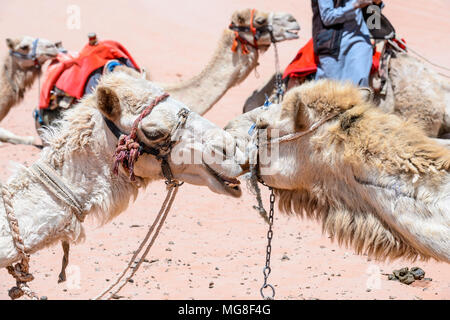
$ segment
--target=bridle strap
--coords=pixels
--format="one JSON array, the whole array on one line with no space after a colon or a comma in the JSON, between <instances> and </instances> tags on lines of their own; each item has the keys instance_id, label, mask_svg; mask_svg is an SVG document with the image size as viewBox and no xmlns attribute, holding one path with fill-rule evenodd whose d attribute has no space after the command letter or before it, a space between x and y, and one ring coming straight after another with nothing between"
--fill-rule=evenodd
<instances>
[{"instance_id":1,"label":"bridle strap","mask_svg":"<svg viewBox=\"0 0 450 320\"><path fill-rule=\"evenodd\" d=\"M272 139L271 138L270 143L277 143L291 141L298 139L313 132L323 125L324 124L332 120L337 117L341 113L334 113L314 123L308 130L296 133L290 134L280 137L276 139Z\"/></svg>"},{"instance_id":2,"label":"bridle strap","mask_svg":"<svg viewBox=\"0 0 450 320\"><path fill-rule=\"evenodd\" d=\"M251 12L250 25L250 29L253 35L254 43L255 44L253 44L256 49L258 49L257 38L257 31L255 27L254 26L253 20L254 20L255 9L252 9Z\"/></svg>"},{"instance_id":3,"label":"bridle strap","mask_svg":"<svg viewBox=\"0 0 450 320\"><path fill-rule=\"evenodd\" d=\"M334 119L340 115L340 113L333 113L322 119L314 123L308 130L283 136L276 139L270 139L269 141L265 141L263 145L268 145L274 143L286 142L295 140L307 135L313 132L319 128L326 123ZM259 150L261 143L259 138L258 129L255 134L256 136L256 146L257 148L256 153L256 157L255 174L259 182L265 186L270 187L263 180L259 173Z\"/></svg>"}]
</instances>

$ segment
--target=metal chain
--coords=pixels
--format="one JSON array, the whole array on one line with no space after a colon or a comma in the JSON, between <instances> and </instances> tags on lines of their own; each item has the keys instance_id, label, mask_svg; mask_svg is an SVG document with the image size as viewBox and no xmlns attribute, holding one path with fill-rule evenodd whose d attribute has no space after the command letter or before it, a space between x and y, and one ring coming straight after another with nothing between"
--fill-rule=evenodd
<instances>
[{"instance_id":1,"label":"metal chain","mask_svg":"<svg viewBox=\"0 0 450 320\"><path fill-rule=\"evenodd\" d=\"M275 289L272 285L267 283L268 278L271 272L270 264L272 247L271 244L273 236L273 229L272 231L273 224L274 212L275 196L273 188L269 187L270 192L271 190L270 199L269 225L269 229L267 233L267 237L268 243L266 249L266 264L263 270L264 280L263 285L260 290L261 295L264 300L274 300L275 294ZM273 294L270 296L264 294L264 289L270 288Z\"/></svg>"}]
</instances>

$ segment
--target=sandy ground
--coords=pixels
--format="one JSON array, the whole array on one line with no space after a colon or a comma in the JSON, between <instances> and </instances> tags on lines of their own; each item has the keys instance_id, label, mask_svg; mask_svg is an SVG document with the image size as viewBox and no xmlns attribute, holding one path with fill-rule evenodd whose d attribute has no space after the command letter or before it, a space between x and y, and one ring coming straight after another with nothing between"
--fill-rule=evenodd
<instances>
[{"instance_id":1,"label":"sandy ground","mask_svg":"<svg viewBox=\"0 0 450 320\"><path fill-rule=\"evenodd\" d=\"M301 39L279 45L282 64L286 65L311 35L311 17L310 0L253 1L249 0L143 1L124 2L120 1L11 1L1 0L0 23L0 39L22 35L31 35L61 41L68 50L79 50L85 44L87 32L95 31L103 39L110 38L122 42L158 81L174 81L197 74L207 62L215 47L222 29L227 28L232 11L254 6L260 10L290 11L302 25ZM121 293L127 299L260 299L259 290L262 282L267 226L252 208L255 199L247 191L239 201L213 194L207 188L184 185L152 252L135 278ZM286 217L276 211L273 246L271 283L275 285L278 299L450 299L450 268L449 264L396 261L388 264L371 261L331 242L316 222ZM154 218L165 195L163 181L151 185L126 212L106 226L98 227L94 221L86 221L87 241L72 248L68 283L57 285L62 251L59 246L44 250L32 257L32 270L36 278L31 287L51 299L87 299L93 297L109 284L124 267ZM412 1L405 0L387 1L385 13L410 45L437 63L449 66L450 1L446 0ZM233 89L205 116L221 126L240 113L245 98L274 70L273 50L269 50L260 60L259 79L253 74L240 86ZM25 100L2 122L2 126L16 133L34 135L32 111L37 102L37 84L26 95ZM2 145L0 149L0 180L5 181L10 174L9 168L11 161L29 165L39 154L33 147ZM410 286L387 280L382 274L403 266L421 266L432 281L417 282ZM71 3L78 5L81 11L81 28L72 30L67 27L68 7ZM8 299L7 291L14 283L4 270L0 270L0 299ZM6 46L2 47L0 55L6 55Z\"/></svg>"}]
</instances>

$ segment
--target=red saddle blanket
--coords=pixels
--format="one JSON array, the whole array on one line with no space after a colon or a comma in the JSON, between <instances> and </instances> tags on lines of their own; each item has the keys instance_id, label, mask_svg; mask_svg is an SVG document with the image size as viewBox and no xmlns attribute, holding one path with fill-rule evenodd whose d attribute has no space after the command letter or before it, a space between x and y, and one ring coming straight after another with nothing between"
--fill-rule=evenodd
<instances>
[{"instance_id":1,"label":"red saddle blanket","mask_svg":"<svg viewBox=\"0 0 450 320\"><path fill-rule=\"evenodd\" d=\"M311 74L316 73L317 69L318 59L314 52L313 41L311 38L306 45L300 49L293 61L289 65L285 70L283 78L290 77L305 77ZM373 61L372 65L371 74L378 71L381 56L380 52L374 50Z\"/></svg>"},{"instance_id":2,"label":"red saddle blanket","mask_svg":"<svg viewBox=\"0 0 450 320\"><path fill-rule=\"evenodd\" d=\"M123 58L129 59L137 70L140 69L135 61L126 48L116 41L108 40L100 41L95 45L87 44L80 53L61 53L53 59L45 72L43 76L42 88L40 93L39 106L40 109L46 109L49 105L51 95L51 91L55 86L59 89L63 91L68 95L80 99L83 95L85 86L92 72L105 65L109 60Z\"/></svg>"}]
</instances>

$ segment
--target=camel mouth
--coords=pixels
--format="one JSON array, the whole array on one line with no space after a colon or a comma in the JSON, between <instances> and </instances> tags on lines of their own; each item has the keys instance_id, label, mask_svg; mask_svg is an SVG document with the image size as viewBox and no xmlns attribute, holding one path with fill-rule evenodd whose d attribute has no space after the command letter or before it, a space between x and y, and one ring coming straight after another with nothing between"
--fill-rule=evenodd
<instances>
[{"instance_id":1,"label":"camel mouth","mask_svg":"<svg viewBox=\"0 0 450 320\"><path fill-rule=\"evenodd\" d=\"M299 27L295 28L289 29L285 31L286 37L289 39L298 39L299 37L298 32L299 34L300 28Z\"/></svg>"},{"instance_id":2,"label":"camel mouth","mask_svg":"<svg viewBox=\"0 0 450 320\"><path fill-rule=\"evenodd\" d=\"M227 176L225 174L218 172L211 168L208 164L204 163L205 167L207 168L209 173L215 178L215 180L219 182L223 190L228 194L236 198L241 196L242 195L242 191L240 187L240 182L238 179Z\"/></svg>"}]
</instances>

